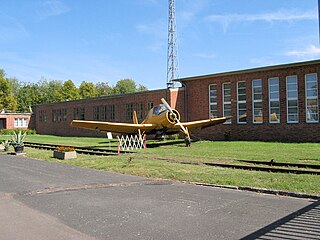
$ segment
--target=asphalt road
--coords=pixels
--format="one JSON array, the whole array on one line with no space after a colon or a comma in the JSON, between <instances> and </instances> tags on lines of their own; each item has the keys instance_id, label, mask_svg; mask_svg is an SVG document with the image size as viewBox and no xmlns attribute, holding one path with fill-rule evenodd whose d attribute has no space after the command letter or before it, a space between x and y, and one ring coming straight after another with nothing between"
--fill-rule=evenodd
<instances>
[{"instance_id":1,"label":"asphalt road","mask_svg":"<svg viewBox=\"0 0 320 240\"><path fill-rule=\"evenodd\" d=\"M320 207L319 202L309 200L260 194L248 192L198 186L168 181L150 179L82 168L19 157L0 154L0 239L9 240L30 239L34 240L45 239L164 239L275 239L279 237L283 239L320 239Z\"/></svg>"}]
</instances>

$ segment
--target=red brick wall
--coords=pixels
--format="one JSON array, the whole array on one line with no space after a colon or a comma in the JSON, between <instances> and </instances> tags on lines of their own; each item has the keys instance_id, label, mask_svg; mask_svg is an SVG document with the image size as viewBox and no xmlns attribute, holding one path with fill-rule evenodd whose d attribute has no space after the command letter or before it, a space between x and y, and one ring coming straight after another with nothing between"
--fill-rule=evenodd
<instances>
[{"instance_id":1,"label":"red brick wall","mask_svg":"<svg viewBox=\"0 0 320 240\"><path fill-rule=\"evenodd\" d=\"M214 140L223 140L225 131L231 131L231 140L254 140L271 141L320 142L320 123L306 123L305 84L305 74L314 73L318 73L318 95L320 104L320 62L316 62L308 65L303 64L300 66L292 66L288 65L283 67L260 69L256 71L245 71L234 73L219 74L201 77L195 80L189 79L182 81L186 88L187 98L186 103L188 106L188 121L208 118L209 114L209 84L217 84L218 110L218 116L223 116L222 99L222 83L231 82L232 114L232 124L225 124L216 126L194 133L197 137ZM286 88L286 76L297 75L298 79L299 123L287 123ZM273 77L279 77L280 107L281 114L280 119L280 123L269 123L269 107L268 84L268 79ZM263 124L252 124L252 80L256 79L262 79L263 91L262 99L263 109ZM237 82L246 80L247 114L247 124L237 124Z\"/></svg>"},{"instance_id":2,"label":"red brick wall","mask_svg":"<svg viewBox=\"0 0 320 240\"><path fill-rule=\"evenodd\" d=\"M185 93L184 88L180 88L178 89L174 89L168 90L168 94L167 101L169 101L170 106L175 109L180 113L181 117L181 121L185 121L186 119L185 115L186 110L185 101Z\"/></svg>"},{"instance_id":3,"label":"red brick wall","mask_svg":"<svg viewBox=\"0 0 320 240\"><path fill-rule=\"evenodd\" d=\"M0 119L6 119L6 129L16 129L14 126L14 119L17 118L24 118L28 119L28 127L22 127L16 128L19 129L23 129L32 128L32 121L30 121L31 115L32 114L19 114L13 113L11 114L8 113L4 114L0 114Z\"/></svg>"},{"instance_id":4,"label":"red brick wall","mask_svg":"<svg viewBox=\"0 0 320 240\"><path fill-rule=\"evenodd\" d=\"M37 132L40 134L48 134L64 136L105 136L106 134L90 130L70 127L70 124L73 119L73 108L85 108L85 120L89 121L94 119L93 114L93 109L95 106L99 106L99 119L101 122L101 107L104 105L115 105L115 117L114 122L132 122L132 119L126 119L126 104L135 103L143 103L143 119L147 114L147 103L149 102L156 105L161 103L161 98L167 98L167 90L163 90L150 91L144 92L124 95L105 97L86 99L74 101L37 105L33 107L36 114L35 123ZM67 113L66 121L60 121L52 122L52 110L66 109ZM40 111L45 111L47 118L47 122L40 121Z\"/></svg>"},{"instance_id":5,"label":"red brick wall","mask_svg":"<svg viewBox=\"0 0 320 240\"><path fill-rule=\"evenodd\" d=\"M172 107L176 108L180 113L183 121L188 121L206 119L209 117L209 84L217 84L218 108L218 116L223 116L222 87L222 83L231 82L231 88L232 124L223 124L192 133L193 135L201 138L215 140L223 140L225 131L230 131L232 140L252 140L271 141L320 142L320 123L306 123L305 84L305 74L312 73L318 73L318 95L320 104L320 61L309 62L277 66L204 76L180 80L183 84L184 88L169 90L164 89L160 90L116 96L49 104L38 105L34 107L35 115L34 121L37 132L41 134L50 134L66 136L106 136L104 134L90 130L79 129L70 127L70 124L73 119L73 108L85 107L85 120L93 120L93 106L100 106L100 116L101 114L101 105L115 105L115 122L131 122L132 120L126 118L126 104L131 103L143 103L143 118L147 113L147 103L151 102L156 105L161 103L160 99L164 97ZM286 76L297 75L298 79L299 107L299 124L287 123L286 90ZM280 105L281 114L280 119L280 123L275 124L269 123L269 110L268 79L273 77L279 77ZM263 123L259 124L252 123L252 80L261 79L263 87L262 101L263 107ZM246 80L247 114L247 124L237 124L237 82ZM52 122L52 111L59 109L67 109L67 117L66 121ZM39 111L45 111L47 116L47 122L39 122Z\"/></svg>"}]
</instances>

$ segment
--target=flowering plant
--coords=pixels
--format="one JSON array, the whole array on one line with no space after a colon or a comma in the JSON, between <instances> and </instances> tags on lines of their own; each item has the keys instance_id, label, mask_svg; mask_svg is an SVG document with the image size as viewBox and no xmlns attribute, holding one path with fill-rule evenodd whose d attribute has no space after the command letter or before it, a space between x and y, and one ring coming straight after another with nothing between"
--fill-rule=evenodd
<instances>
[{"instance_id":1,"label":"flowering plant","mask_svg":"<svg viewBox=\"0 0 320 240\"><path fill-rule=\"evenodd\" d=\"M75 148L70 146L57 146L56 149L57 151L66 152L75 151Z\"/></svg>"}]
</instances>

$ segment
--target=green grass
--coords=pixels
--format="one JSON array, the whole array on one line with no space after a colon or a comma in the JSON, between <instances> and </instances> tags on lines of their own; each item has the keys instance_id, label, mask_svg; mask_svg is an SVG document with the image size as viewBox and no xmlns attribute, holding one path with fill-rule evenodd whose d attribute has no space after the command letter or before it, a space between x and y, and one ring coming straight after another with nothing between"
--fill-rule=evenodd
<instances>
[{"instance_id":1,"label":"green grass","mask_svg":"<svg viewBox=\"0 0 320 240\"><path fill-rule=\"evenodd\" d=\"M158 158L182 161L183 160L201 162L230 162L234 163L236 159L262 160L284 162L299 163L320 164L320 144L316 143L276 143L254 142L217 142L201 141L192 143L191 148L185 148L183 141L176 140L170 145L149 141L149 145L154 144L158 147L147 148L146 154L141 150L133 154L123 154L119 156L94 156L79 154L77 159L67 160L57 160L52 157L52 151L32 149L33 148L26 148L27 156L29 157L79 166L134 175L191 182L197 182L228 185L257 187L315 194L320 194L320 175L315 175L303 174L299 175L295 174L271 173L230 169L200 165L188 165L156 160ZM109 148L109 144L108 140L101 138L79 138L48 136L41 135L27 136L27 141L43 143L49 143L65 145L82 146L104 148ZM112 142L110 146L115 147L115 142ZM131 163L128 158L132 158Z\"/></svg>"}]
</instances>

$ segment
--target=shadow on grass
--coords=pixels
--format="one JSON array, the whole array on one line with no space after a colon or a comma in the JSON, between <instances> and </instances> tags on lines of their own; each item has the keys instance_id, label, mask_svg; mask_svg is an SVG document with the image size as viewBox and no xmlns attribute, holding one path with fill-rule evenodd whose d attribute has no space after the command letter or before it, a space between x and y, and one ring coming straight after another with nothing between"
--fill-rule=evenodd
<instances>
[{"instance_id":1,"label":"shadow on grass","mask_svg":"<svg viewBox=\"0 0 320 240\"><path fill-rule=\"evenodd\" d=\"M243 238L243 240L256 239L310 239L320 239L320 201L317 201L277 221L249 235Z\"/></svg>"},{"instance_id":2,"label":"shadow on grass","mask_svg":"<svg viewBox=\"0 0 320 240\"><path fill-rule=\"evenodd\" d=\"M154 142L150 143L147 142L147 148L155 148L163 146L174 146L181 147L185 148L185 140L183 139L180 139L176 140L159 140L158 142ZM193 143L198 142L198 140L192 140L191 143L191 147Z\"/></svg>"}]
</instances>

